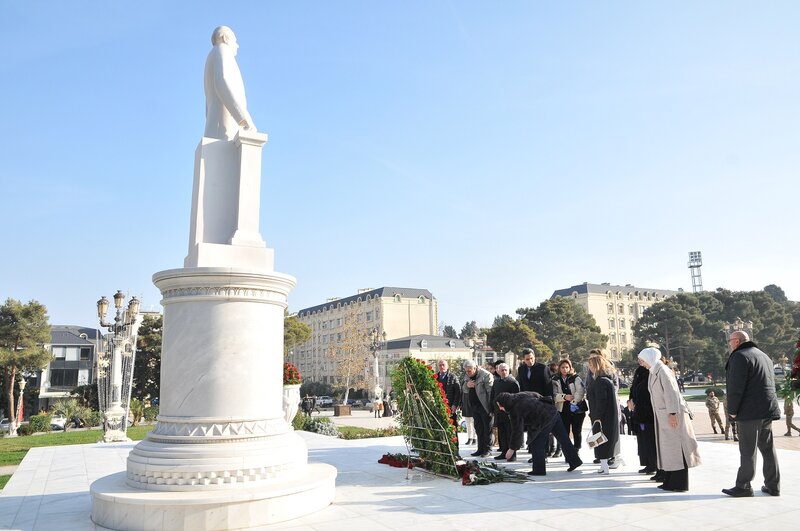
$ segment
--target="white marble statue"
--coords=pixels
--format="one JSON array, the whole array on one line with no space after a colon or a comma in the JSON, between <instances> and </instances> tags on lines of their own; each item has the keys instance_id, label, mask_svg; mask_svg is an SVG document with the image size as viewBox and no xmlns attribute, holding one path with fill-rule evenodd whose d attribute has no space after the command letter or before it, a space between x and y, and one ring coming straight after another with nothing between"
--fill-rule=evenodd
<instances>
[{"instance_id":1,"label":"white marble statue","mask_svg":"<svg viewBox=\"0 0 800 531\"><path fill-rule=\"evenodd\" d=\"M236 58L239 46L232 30L226 26L219 26L213 31L211 40L213 45L205 63L204 86L206 101L206 118L205 137L232 140L238 131L242 129L255 132L256 128L248 111L243 80Z\"/></svg>"}]
</instances>

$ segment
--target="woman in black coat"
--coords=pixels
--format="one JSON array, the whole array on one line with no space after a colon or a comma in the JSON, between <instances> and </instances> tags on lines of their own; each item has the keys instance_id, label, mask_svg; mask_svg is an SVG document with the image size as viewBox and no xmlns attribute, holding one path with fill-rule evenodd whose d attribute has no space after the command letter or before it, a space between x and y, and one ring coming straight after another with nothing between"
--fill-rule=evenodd
<instances>
[{"instance_id":1,"label":"woman in black coat","mask_svg":"<svg viewBox=\"0 0 800 531\"><path fill-rule=\"evenodd\" d=\"M630 388L630 398L627 405L632 414L632 422L637 440L637 446L640 463L643 467L638 473L653 474L657 472L655 425L654 414L648 386L649 370L640 365L635 371Z\"/></svg>"},{"instance_id":2,"label":"woman in black coat","mask_svg":"<svg viewBox=\"0 0 800 531\"><path fill-rule=\"evenodd\" d=\"M592 432L597 433L601 430L608 440L606 443L594 448L595 457L600 460L601 468L597 473L604 474L609 474L609 460L620 453L619 424L619 407L615 387L612 381L611 376L614 370L610 363L603 357L596 356L589 358L588 364L594 378L592 385L588 388L587 395L590 411L590 418L592 422Z\"/></svg>"}]
</instances>

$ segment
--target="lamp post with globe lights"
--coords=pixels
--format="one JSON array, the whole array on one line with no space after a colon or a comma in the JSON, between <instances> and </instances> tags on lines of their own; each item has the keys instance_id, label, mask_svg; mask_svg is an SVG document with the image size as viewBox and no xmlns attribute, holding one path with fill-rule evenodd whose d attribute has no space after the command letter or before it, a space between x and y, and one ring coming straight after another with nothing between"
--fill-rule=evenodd
<instances>
[{"instance_id":1,"label":"lamp post with globe lights","mask_svg":"<svg viewBox=\"0 0 800 531\"><path fill-rule=\"evenodd\" d=\"M377 326L372 329L370 334L371 340L370 346L374 356L373 365L374 382L373 395L376 398L382 398L383 390L380 385L379 361L379 357L381 346L385 343L387 335L385 331L379 334Z\"/></svg>"},{"instance_id":2,"label":"lamp post with globe lights","mask_svg":"<svg viewBox=\"0 0 800 531\"><path fill-rule=\"evenodd\" d=\"M115 311L114 322L106 322L106 317L109 307L109 301L104 295L97 303L97 311L101 327L110 331L105 355L98 355L98 392L100 405L104 415L106 429L103 440L107 443L114 442L129 442L126 432L127 426L127 410L129 406L136 333L138 326L137 320L140 302L136 297L132 297L125 309L124 306L125 294L120 289L113 295ZM124 401L126 408L122 407Z\"/></svg>"}]
</instances>

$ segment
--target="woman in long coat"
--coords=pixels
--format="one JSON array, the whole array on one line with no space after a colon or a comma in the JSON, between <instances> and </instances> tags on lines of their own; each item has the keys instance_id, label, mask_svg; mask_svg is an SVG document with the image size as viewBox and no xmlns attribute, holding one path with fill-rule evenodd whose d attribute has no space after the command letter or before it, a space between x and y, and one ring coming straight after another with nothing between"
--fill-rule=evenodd
<instances>
[{"instance_id":1,"label":"woman in long coat","mask_svg":"<svg viewBox=\"0 0 800 531\"><path fill-rule=\"evenodd\" d=\"M651 347L641 351L638 356L643 366L649 369L650 373L648 385L654 412L658 468L664 471L664 483L659 488L670 491L684 492L688 490L688 469L701 463L697 444L688 409L679 391L674 372L660 361L660 350Z\"/></svg>"},{"instance_id":2,"label":"woman in long coat","mask_svg":"<svg viewBox=\"0 0 800 531\"><path fill-rule=\"evenodd\" d=\"M615 387L611 378L614 370L608 360L599 356L589 357L588 365L593 377L593 384L588 388L587 395L590 418L592 422L592 433L597 433L601 430L608 440L606 443L594 448L595 458L600 459L601 469L597 472L604 475L609 473L609 459L613 458L620 453L619 427L619 405Z\"/></svg>"},{"instance_id":3,"label":"woman in long coat","mask_svg":"<svg viewBox=\"0 0 800 531\"><path fill-rule=\"evenodd\" d=\"M649 390L649 371L642 365L643 361L639 360L640 365L635 371L630 388L630 398L628 402L628 406L632 413L632 421L637 441L637 447L640 463L644 467L638 473L653 474L657 472L657 462L654 413ZM650 479L661 480L664 473L660 473Z\"/></svg>"}]
</instances>

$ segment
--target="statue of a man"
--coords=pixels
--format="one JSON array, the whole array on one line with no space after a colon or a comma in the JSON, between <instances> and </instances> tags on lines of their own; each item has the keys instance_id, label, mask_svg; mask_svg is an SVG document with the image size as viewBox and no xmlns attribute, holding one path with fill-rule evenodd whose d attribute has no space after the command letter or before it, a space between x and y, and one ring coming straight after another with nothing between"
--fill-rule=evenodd
<instances>
[{"instance_id":1,"label":"statue of a man","mask_svg":"<svg viewBox=\"0 0 800 531\"><path fill-rule=\"evenodd\" d=\"M256 131L255 125L248 111L243 80L235 57L239 46L232 30L225 26L220 26L213 31L211 40L213 47L209 54L205 65L204 86L206 101L206 118L205 137L232 140L240 129Z\"/></svg>"}]
</instances>

